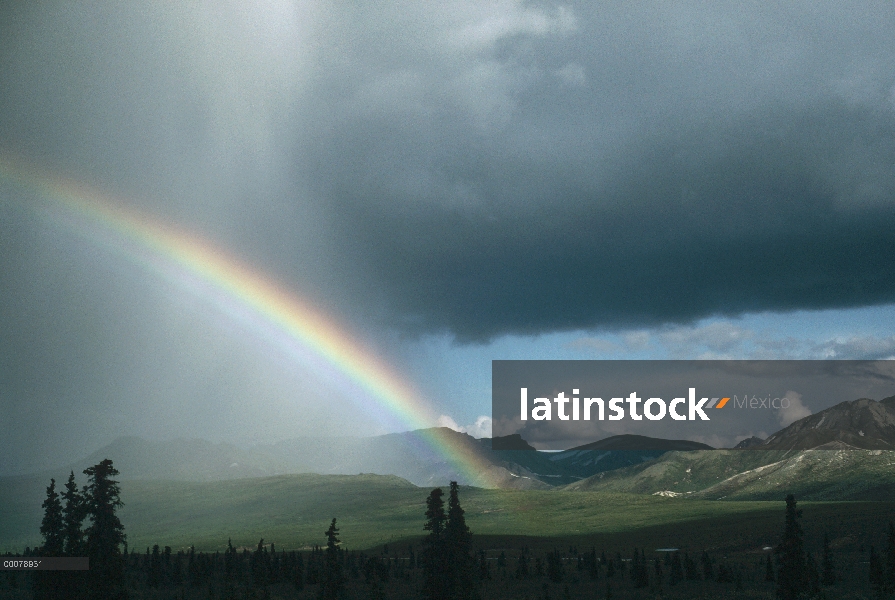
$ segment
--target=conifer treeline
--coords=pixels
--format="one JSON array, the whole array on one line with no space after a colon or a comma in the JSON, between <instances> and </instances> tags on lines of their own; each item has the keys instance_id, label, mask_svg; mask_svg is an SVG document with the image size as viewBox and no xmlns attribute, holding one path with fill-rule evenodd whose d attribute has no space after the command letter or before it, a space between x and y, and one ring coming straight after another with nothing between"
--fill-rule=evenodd
<instances>
[{"instance_id":1,"label":"conifer treeline","mask_svg":"<svg viewBox=\"0 0 895 600\"><path fill-rule=\"evenodd\" d=\"M198 597L236 598L257 589L268 597L270 585L301 595L311 585L311 595L324 600L343 598L349 585L354 592L375 600L394 596L395 590L428 600L468 600L493 594L502 598L504 590L486 585L493 579L543 587L544 597L548 596L548 583L562 585L567 597L570 583L580 591L584 581L601 582L607 598L614 590L649 588L651 593L686 582L715 582L741 591L745 579L773 588L781 600L818 596L823 588L835 584L838 579L828 536L824 536L820 565L804 547L801 514L792 495L787 497L783 533L775 552L749 568L741 562L719 561L705 551L695 557L684 551L667 552L662 558L647 558L645 550L636 548L626 557L570 547L567 554L555 548L538 556L523 546L515 557L473 550L472 538L459 497L459 485L451 481L446 510L442 488L433 489L427 497L422 551L417 556L411 544L390 553L387 545L377 554L350 552L342 547L335 517L325 532L326 546L306 552L278 550L261 539L254 548L236 549L229 539L224 552L203 553L191 548L174 552L169 546L146 548L145 553L128 551L123 528L115 513L122 505L113 462L106 460L84 471L89 483L79 490L72 472L61 494L52 479L43 503L44 515L40 530L45 543L29 555L90 557L90 572L32 572L33 597L39 600L62 598L77 600L126 598L130 590L182 590L179 597ZM890 523L885 551L882 555L870 546L869 580L879 595L895 593L895 527ZM11 571L6 580L19 581Z\"/></svg>"},{"instance_id":2,"label":"conifer treeline","mask_svg":"<svg viewBox=\"0 0 895 600\"><path fill-rule=\"evenodd\" d=\"M40 530L45 540L38 554L51 557L89 557L90 571L76 572L37 571L34 577L34 600L90 600L94 599L113 600L126 597L123 586L124 570L121 548L126 539L123 526L115 513L122 505L118 482L111 478L119 475L111 460L107 459L83 471L89 482L79 490L72 470L62 495L56 492L53 478L42 506L45 510Z\"/></svg>"}]
</instances>

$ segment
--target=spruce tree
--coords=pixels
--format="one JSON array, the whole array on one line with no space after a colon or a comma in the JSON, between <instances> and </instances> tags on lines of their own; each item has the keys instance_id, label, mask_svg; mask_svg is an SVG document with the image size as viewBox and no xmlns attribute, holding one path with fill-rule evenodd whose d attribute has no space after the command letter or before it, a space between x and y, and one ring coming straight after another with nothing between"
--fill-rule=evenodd
<instances>
[{"instance_id":1,"label":"spruce tree","mask_svg":"<svg viewBox=\"0 0 895 600\"><path fill-rule=\"evenodd\" d=\"M776 596L782 600L795 600L804 592L808 591L808 576L803 545L803 534L799 521L802 511L797 509L795 497L791 494L786 497L786 508L784 530L781 542L775 550L779 557L779 566L777 574L777 583Z\"/></svg>"},{"instance_id":2,"label":"spruce tree","mask_svg":"<svg viewBox=\"0 0 895 600\"><path fill-rule=\"evenodd\" d=\"M327 546L325 552L322 578L319 596L323 600L337 600L342 592L344 586L344 582L341 569L342 567L339 554L339 547L340 541L337 537L339 530L336 526L336 518L333 518L329 528L324 534L327 536Z\"/></svg>"},{"instance_id":3,"label":"spruce tree","mask_svg":"<svg viewBox=\"0 0 895 600\"><path fill-rule=\"evenodd\" d=\"M486 553L483 549L479 551L478 571L479 581L491 580L490 566L487 560Z\"/></svg>"},{"instance_id":4,"label":"spruce tree","mask_svg":"<svg viewBox=\"0 0 895 600\"><path fill-rule=\"evenodd\" d=\"M82 527L85 516L84 496L78 490L73 471L71 471L63 493L61 497L66 502L63 508L64 550L65 555L71 557L84 556L86 552Z\"/></svg>"},{"instance_id":5,"label":"spruce tree","mask_svg":"<svg viewBox=\"0 0 895 600\"><path fill-rule=\"evenodd\" d=\"M713 567L711 558L704 549L701 556L701 561L703 568L703 579L707 581L714 579Z\"/></svg>"},{"instance_id":6,"label":"spruce tree","mask_svg":"<svg viewBox=\"0 0 895 600\"><path fill-rule=\"evenodd\" d=\"M88 484L85 490L84 509L92 524L86 530L86 543L90 566L88 573L88 597L105 600L109 600L123 596L124 567L120 547L125 541L124 528L115 512L121 505L119 483L111 478L119 474L109 459L105 459L96 465L83 471L88 477Z\"/></svg>"},{"instance_id":7,"label":"spruce tree","mask_svg":"<svg viewBox=\"0 0 895 600\"><path fill-rule=\"evenodd\" d=\"M817 564L810 552L808 552L806 556L806 577L807 581L806 585L806 589L811 596L816 596L820 591L820 574L818 570Z\"/></svg>"},{"instance_id":8,"label":"spruce tree","mask_svg":"<svg viewBox=\"0 0 895 600\"><path fill-rule=\"evenodd\" d=\"M599 576L599 560L597 557L595 547L593 547L588 556L588 573L591 580L596 580Z\"/></svg>"},{"instance_id":9,"label":"spruce tree","mask_svg":"<svg viewBox=\"0 0 895 600\"><path fill-rule=\"evenodd\" d=\"M41 556L61 557L64 553L65 538L63 512L59 496L55 488L55 479L51 479L51 484L47 489L47 496L42 505L45 511L40 530L44 540L41 550Z\"/></svg>"},{"instance_id":10,"label":"spruce tree","mask_svg":"<svg viewBox=\"0 0 895 600\"><path fill-rule=\"evenodd\" d=\"M669 579L669 585L673 586L683 580L683 570L679 552L673 552L670 560Z\"/></svg>"},{"instance_id":11,"label":"spruce tree","mask_svg":"<svg viewBox=\"0 0 895 600\"><path fill-rule=\"evenodd\" d=\"M304 567L302 555L299 553L296 555L293 567L293 584L297 591L301 592L304 588Z\"/></svg>"},{"instance_id":12,"label":"spruce tree","mask_svg":"<svg viewBox=\"0 0 895 600\"><path fill-rule=\"evenodd\" d=\"M228 545L224 555L225 580L232 581L236 578L237 564L238 559L236 550L232 544L232 539L228 537Z\"/></svg>"},{"instance_id":13,"label":"spruce tree","mask_svg":"<svg viewBox=\"0 0 895 600\"><path fill-rule=\"evenodd\" d=\"M558 550L555 547L553 551L547 554L547 575L551 582L558 583L562 582L564 573L563 571L562 558Z\"/></svg>"},{"instance_id":14,"label":"spruce tree","mask_svg":"<svg viewBox=\"0 0 895 600\"><path fill-rule=\"evenodd\" d=\"M698 581L700 578L695 561L685 552L684 557L684 565L685 579L689 581Z\"/></svg>"},{"instance_id":15,"label":"spruce tree","mask_svg":"<svg viewBox=\"0 0 895 600\"><path fill-rule=\"evenodd\" d=\"M268 581L268 577L266 559L266 551L263 538L261 538L253 555L251 561L251 571L253 584L257 587L262 587L266 585Z\"/></svg>"},{"instance_id":16,"label":"spruce tree","mask_svg":"<svg viewBox=\"0 0 895 600\"><path fill-rule=\"evenodd\" d=\"M529 572L529 558L527 552L524 547L521 551L517 561L516 576L517 579L527 579Z\"/></svg>"},{"instance_id":17,"label":"spruce tree","mask_svg":"<svg viewBox=\"0 0 895 600\"><path fill-rule=\"evenodd\" d=\"M44 542L36 554L47 557L58 557L64 555L64 530L62 508L58 493L55 488L55 480L51 478L51 483L47 490L47 496L42 505L44 513L40 529ZM32 576L34 596L34 600L52 600L64 598L64 591L60 585L60 573L52 571L35 571Z\"/></svg>"},{"instance_id":18,"label":"spruce tree","mask_svg":"<svg viewBox=\"0 0 895 600\"><path fill-rule=\"evenodd\" d=\"M447 519L445 527L445 544L448 557L450 597L459 600L466 600L473 594L473 581L474 559L471 553L471 533L465 521L464 511L459 503L459 487L457 481L451 481L450 486Z\"/></svg>"},{"instance_id":19,"label":"spruce tree","mask_svg":"<svg viewBox=\"0 0 895 600\"><path fill-rule=\"evenodd\" d=\"M447 516L444 511L443 492L440 488L435 488L430 493L426 501L427 509L425 515L427 519L423 529L430 533L424 538L422 558L424 572L423 576L422 597L428 600L448 600L448 594L449 580L447 554L444 550L444 541Z\"/></svg>"},{"instance_id":20,"label":"spruce tree","mask_svg":"<svg viewBox=\"0 0 895 600\"><path fill-rule=\"evenodd\" d=\"M148 570L147 573L147 586L150 588L157 588L161 585L162 575L162 562L160 549L157 543L153 547Z\"/></svg>"}]
</instances>

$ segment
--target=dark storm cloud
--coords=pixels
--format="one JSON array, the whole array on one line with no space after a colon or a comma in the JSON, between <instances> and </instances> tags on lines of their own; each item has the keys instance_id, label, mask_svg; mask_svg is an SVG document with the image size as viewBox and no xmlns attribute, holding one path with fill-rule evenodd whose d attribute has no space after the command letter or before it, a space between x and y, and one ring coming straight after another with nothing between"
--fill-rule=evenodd
<instances>
[{"instance_id":1,"label":"dark storm cloud","mask_svg":"<svg viewBox=\"0 0 895 600\"><path fill-rule=\"evenodd\" d=\"M895 302L895 74L895 14L887 2L723 2L525 3L518 2L366 3L261 0L251 2L161 3L0 2L0 153L84 183L161 220L195 231L353 326L354 335L394 341L394 333L448 332L462 341L581 328L644 328L717 314L866 305ZM86 453L118 435L272 438L335 430L332 392L276 359L268 345L202 302L44 217L30 191L3 179L0 192L0 473L47 465L60 453ZM891 339L843 341L831 351L857 356L885 354ZM725 350L741 342L717 331L704 342Z\"/></svg>"},{"instance_id":2,"label":"dark storm cloud","mask_svg":"<svg viewBox=\"0 0 895 600\"><path fill-rule=\"evenodd\" d=\"M469 3L314 4L270 1L247 7L237 4L155 7L138 12L120 5L9 7L4 18L2 133L5 148L75 173L143 204L143 208L201 230L272 273L360 321L371 319L411 332L449 331L462 340L481 340L505 333L533 334L561 329L651 326L717 314L869 305L895 301L895 263L889 258L895 237L895 41L895 18L887 3L695 3L685 6L647 2L618 4Z\"/></svg>"},{"instance_id":3,"label":"dark storm cloud","mask_svg":"<svg viewBox=\"0 0 895 600\"><path fill-rule=\"evenodd\" d=\"M332 118L313 143L321 150L310 171L333 210L351 254L370 266L383 289L395 323L413 330L449 330L462 339L590 327L649 326L718 314L868 305L895 300L895 263L889 257L895 237L895 80L889 68L895 47L887 32L894 23L886 7L864 4L832 9L807 4L772 10L758 4L723 8L713 4L656 15L656 4L622 8L515 8L515 16L480 27L480 37L449 28L437 58L395 57L386 49L363 45L349 53L350 76L342 95L330 97Z\"/></svg>"}]
</instances>

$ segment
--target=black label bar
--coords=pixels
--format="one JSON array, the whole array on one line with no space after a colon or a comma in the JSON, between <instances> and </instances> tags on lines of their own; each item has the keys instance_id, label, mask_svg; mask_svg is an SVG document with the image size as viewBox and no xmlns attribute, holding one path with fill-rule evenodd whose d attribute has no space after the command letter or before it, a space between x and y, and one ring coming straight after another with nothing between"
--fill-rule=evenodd
<instances>
[{"instance_id":1,"label":"black label bar","mask_svg":"<svg viewBox=\"0 0 895 600\"><path fill-rule=\"evenodd\" d=\"M56 570L60 571L71 570L89 570L89 557L2 557L0 560L0 570Z\"/></svg>"}]
</instances>

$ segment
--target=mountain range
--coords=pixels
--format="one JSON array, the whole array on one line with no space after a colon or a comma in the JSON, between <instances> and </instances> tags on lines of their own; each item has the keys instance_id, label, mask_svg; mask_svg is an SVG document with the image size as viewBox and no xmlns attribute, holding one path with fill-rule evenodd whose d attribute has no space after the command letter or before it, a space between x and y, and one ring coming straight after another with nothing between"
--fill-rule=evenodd
<instances>
[{"instance_id":1,"label":"mountain range","mask_svg":"<svg viewBox=\"0 0 895 600\"><path fill-rule=\"evenodd\" d=\"M878 401L864 398L840 403L816 414L802 418L764 440L753 437L743 441L731 450L668 452L652 461L599 474L566 486L566 490L628 492L711 499L778 500L790 492L805 500L888 500L895 491L895 396Z\"/></svg>"},{"instance_id":2,"label":"mountain range","mask_svg":"<svg viewBox=\"0 0 895 600\"><path fill-rule=\"evenodd\" d=\"M205 482L300 473L351 475L362 473L395 475L421 487L443 485L452 480L470 484L468 476L432 446L432 440L487 472L487 479L494 488L543 489L566 485L569 490L607 490L643 493L696 494L709 498L774 495L774 489L796 480L829 481L811 493L825 497L838 497L871 488L887 489L888 475L877 473L895 446L895 396L876 401L865 398L841 403L797 421L765 439L749 438L730 450L716 450L704 444L686 440L665 440L633 435L615 436L559 452L538 452L519 435L482 440L443 427L364 438L340 437L303 438L245 448L230 444L196 440L152 442L135 437L121 437L95 453L54 470L36 474L36 478L64 480L70 469L79 475L86 468L105 458L111 458L125 480L164 480ZM850 465L851 472L875 478L867 484L838 489L835 481L850 479L837 465ZM873 451L848 455L847 450Z\"/></svg>"},{"instance_id":3,"label":"mountain range","mask_svg":"<svg viewBox=\"0 0 895 600\"><path fill-rule=\"evenodd\" d=\"M70 470L77 474L106 458L112 459L122 478L129 480L162 480L206 482L301 473L345 475L364 473L396 475L420 487L443 485L453 480L469 484L468 476L432 447L431 440L487 471L485 480L495 487L521 489L545 489L578 481L596 474L653 460L670 450L698 450L711 448L703 444L681 440L665 440L629 435L616 436L560 452L539 452L517 435L511 440L480 439L446 428L436 428L365 438L303 438L246 448L227 443L214 443L206 440L180 439L167 442L152 442L136 437L122 437L82 459L36 475L44 479L64 480ZM494 450L492 446L515 448Z\"/></svg>"}]
</instances>

